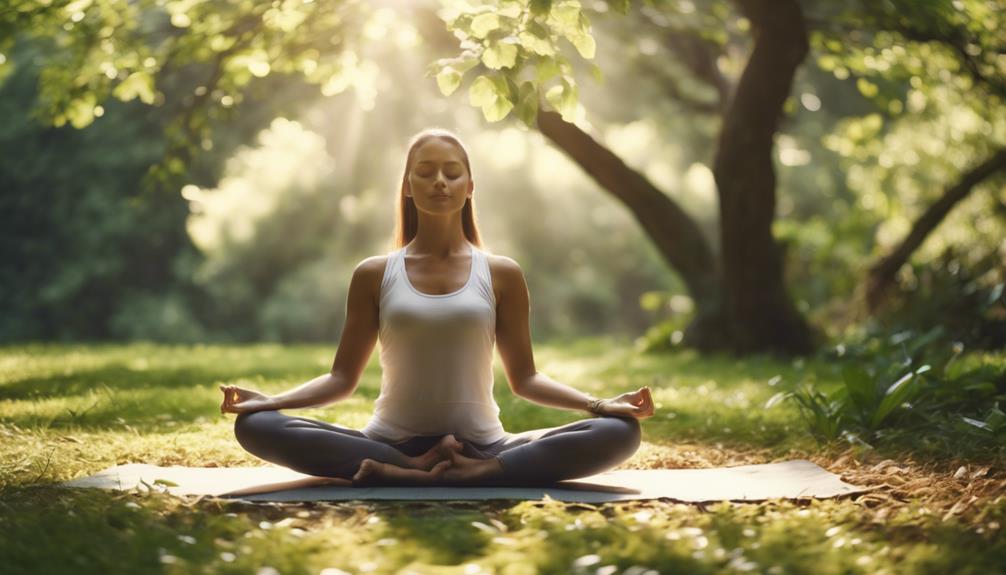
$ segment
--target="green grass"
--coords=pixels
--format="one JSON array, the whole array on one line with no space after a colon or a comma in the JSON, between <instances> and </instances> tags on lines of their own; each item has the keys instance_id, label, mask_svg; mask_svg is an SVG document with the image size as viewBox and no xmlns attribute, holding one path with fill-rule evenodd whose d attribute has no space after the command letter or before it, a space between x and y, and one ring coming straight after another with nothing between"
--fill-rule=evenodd
<instances>
[{"instance_id":1,"label":"green grass","mask_svg":"<svg viewBox=\"0 0 1006 575\"><path fill-rule=\"evenodd\" d=\"M4 573L341 573L523 574L764 573L1000 573L1006 561L1001 525L1006 519L1006 497L991 498L967 516L945 516L926 501L907 498L881 517L865 501L845 500L695 506L659 501L590 505L555 502L362 502L331 504L255 505L232 501L183 499L156 492L58 489L54 484L122 463L204 466L251 465L262 463L242 450L232 436L233 415L220 415L218 383L233 383L276 394L328 370L335 348L320 346L166 346L138 345L38 345L0 348L0 570ZM555 379L603 397L649 384L658 404L657 414L643 423L644 448L657 453L685 443L697 451L756 453L766 461L786 457L828 457L835 449L816 445L790 402L765 410L767 398L809 377L825 389L840 382L837 368L824 362L700 356L689 351L655 357L636 354L627 341L586 339L536 347L537 368ZM584 415L535 405L512 395L497 359L495 391L505 427L513 432L571 422ZM358 428L366 423L379 390L380 371L376 352L354 397L323 409L299 410L295 413ZM861 457L910 458L910 447L899 446ZM970 461L992 466L991 477L1004 473L1001 461ZM1001 354L968 361L1003 362Z\"/></svg>"}]
</instances>

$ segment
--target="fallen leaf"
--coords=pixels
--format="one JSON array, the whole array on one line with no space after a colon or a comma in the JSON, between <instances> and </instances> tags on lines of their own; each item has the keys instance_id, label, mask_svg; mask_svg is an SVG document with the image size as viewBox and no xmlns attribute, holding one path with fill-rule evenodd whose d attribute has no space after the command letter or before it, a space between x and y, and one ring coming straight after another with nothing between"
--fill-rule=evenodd
<instances>
[{"instance_id":1,"label":"fallen leaf","mask_svg":"<svg viewBox=\"0 0 1006 575\"><path fill-rule=\"evenodd\" d=\"M971 474L971 478L975 479L987 476L990 470L990 466L985 466L975 470Z\"/></svg>"}]
</instances>

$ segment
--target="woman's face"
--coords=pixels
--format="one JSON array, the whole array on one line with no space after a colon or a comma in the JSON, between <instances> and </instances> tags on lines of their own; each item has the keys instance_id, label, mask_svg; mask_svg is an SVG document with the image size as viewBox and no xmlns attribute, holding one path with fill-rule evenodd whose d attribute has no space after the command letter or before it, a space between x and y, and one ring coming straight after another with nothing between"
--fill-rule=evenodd
<instances>
[{"instance_id":1,"label":"woman's face","mask_svg":"<svg viewBox=\"0 0 1006 575\"><path fill-rule=\"evenodd\" d=\"M409 188L405 194L412 197L418 210L435 213L448 213L462 209L467 198L472 196L473 184L465 167L462 152L452 143L439 138L432 138L418 147L415 152L411 169L408 175Z\"/></svg>"}]
</instances>

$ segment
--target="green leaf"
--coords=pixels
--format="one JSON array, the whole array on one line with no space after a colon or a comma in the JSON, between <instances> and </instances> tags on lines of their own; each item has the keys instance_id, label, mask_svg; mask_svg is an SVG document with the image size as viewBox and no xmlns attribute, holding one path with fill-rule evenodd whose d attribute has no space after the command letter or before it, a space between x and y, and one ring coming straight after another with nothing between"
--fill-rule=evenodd
<instances>
[{"instance_id":1,"label":"green leaf","mask_svg":"<svg viewBox=\"0 0 1006 575\"><path fill-rule=\"evenodd\" d=\"M471 106L482 107L492 103L496 97L492 81L486 75L480 75L474 80L469 89L469 101Z\"/></svg>"},{"instance_id":2,"label":"green leaf","mask_svg":"<svg viewBox=\"0 0 1006 575\"><path fill-rule=\"evenodd\" d=\"M538 55L545 56L551 56L555 54L554 48L551 42L546 39L526 30L518 33L518 38L521 44L528 50Z\"/></svg>"},{"instance_id":3,"label":"green leaf","mask_svg":"<svg viewBox=\"0 0 1006 575\"><path fill-rule=\"evenodd\" d=\"M557 6L553 6L551 12L551 16L555 21L558 27L564 32L574 31L578 28L581 9L578 2L563 1Z\"/></svg>"},{"instance_id":4,"label":"green leaf","mask_svg":"<svg viewBox=\"0 0 1006 575\"><path fill-rule=\"evenodd\" d=\"M450 96L459 86L461 82L462 74L450 66L446 67L437 74L436 79L439 89L444 96Z\"/></svg>"},{"instance_id":5,"label":"green leaf","mask_svg":"<svg viewBox=\"0 0 1006 575\"><path fill-rule=\"evenodd\" d=\"M471 105L481 107L485 119L490 122L495 122L504 119L513 107L513 104L507 96L508 88L504 79L496 77L492 78L482 75L475 79L469 90L469 100Z\"/></svg>"},{"instance_id":6,"label":"green leaf","mask_svg":"<svg viewBox=\"0 0 1006 575\"><path fill-rule=\"evenodd\" d=\"M552 3L551 0L530 0L530 9L532 14L537 15L546 15L550 12Z\"/></svg>"},{"instance_id":7,"label":"green leaf","mask_svg":"<svg viewBox=\"0 0 1006 575\"><path fill-rule=\"evenodd\" d=\"M993 431L992 427L985 422L964 416L962 416L962 420L967 423L973 426L978 428L989 432Z\"/></svg>"},{"instance_id":8,"label":"green leaf","mask_svg":"<svg viewBox=\"0 0 1006 575\"><path fill-rule=\"evenodd\" d=\"M992 431L997 432L1001 429L1006 428L1006 414L999 408L997 403L989 412L984 422L990 427Z\"/></svg>"},{"instance_id":9,"label":"green leaf","mask_svg":"<svg viewBox=\"0 0 1006 575\"><path fill-rule=\"evenodd\" d=\"M502 2L497 12L501 16L513 19L519 17L523 11L521 4L519 2L511 1L509 2Z\"/></svg>"},{"instance_id":10,"label":"green leaf","mask_svg":"<svg viewBox=\"0 0 1006 575\"><path fill-rule=\"evenodd\" d=\"M504 119L513 108L513 103L510 98L510 89L505 78L501 76L495 76L492 78L494 91L496 95L496 100L490 107L483 107L483 113L487 121L494 122Z\"/></svg>"},{"instance_id":11,"label":"green leaf","mask_svg":"<svg viewBox=\"0 0 1006 575\"><path fill-rule=\"evenodd\" d=\"M513 108L513 104L506 98L498 98L492 105L483 107L482 109L485 119L489 122L494 122L499 121L505 118Z\"/></svg>"},{"instance_id":12,"label":"green leaf","mask_svg":"<svg viewBox=\"0 0 1006 575\"><path fill-rule=\"evenodd\" d=\"M859 78L857 81L857 88L865 97L870 98L876 96L879 90L877 85L864 78Z\"/></svg>"},{"instance_id":13,"label":"green leaf","mask_svg":"<svg viewBox=\"0 0 1006 575\"><path fill-rule=\"evenodd\" d=\"M851 364L843 366L842 373L843 381L846 387L848 395L854 406L862 413L871 413L877 400L877 389L873 379L861 366Z\"/></svg>"},{"instance_id":14,"label":"green leaf","mask_svg":"<svg viewBox=\"0 0 1006 575\"><path fill-rule=\"evenodd\" d=\"M472 20L471 27L472 34L478 38L484 38L493 30L499 28L499 17L493 13L485 13L477 16Z\"/></svg>"},{"instance_id":15,"label":"green leaf","mask_svg":"<svg viewBox=\"0 0 1006 575\"><path fill-rule=\"evenodd\" d=\"M538 94L536 86L531 81L526 81L521 84L519 91L517 111L517 115L528 127L532 128L536 127L538 107Z\"/></svg>"},{"instance_id":16,"label":"green leaf","mask_svg":"<svg viewBox=\"0 0 1006 575\"><path fill-rule=\"evenodd\" d=\"M81 98L72 101L66 109L64 113L67 120L77 129L83 129L92 123L95 117L94 113L96 101L93 93L88 93Z\"/></svg>"},{"instance_id":17,"label":"green leaf","mask_svg":"<svg viewBox=\"0 0 1006 575\"><path fill-rule=\"evenodd\" d=\"M489 69L500 69L513 67L516 63L517 49L516 45L509 43L498 43L486 49L482 57L483 62Z\"/></svg>"},{"instance_id":18,"label":"green leaf","mask_svg":"<svg viewBox=\"0 0 1006 575\"><path fill-rule=\"evenodd\" d=\"M151 75L142 71L138 71L129 75L127 78L117 85L113 91L113 95L117 98L123 101L129 101L137 97L146 104L152 104L155 98L155 93L153 79Z\"/></svg>"},{"instance_id":19,"label":"green leaf","mask_svg":"<svg viewBox=\"0 0 1006 575\"><path fill-rule=\"evenodd\" d=\"M593 59L596 51L596 43L593 37L588 33L582 33L574 35L570 40L582 57L586 59Z\"/></svg>"},{"instance_id":20,"label":"green leaf","mask_svg":"<svg viewBox=\"0 0 1006 575\"><path fill-rule=\"evenodd\" d=\"M764 405L764 409L770 409L780 403L788 397L792 395L790 392L782 391L784 392L779 392L772 396Z\"/></svg>"},{"instance_id":21,"label":"green leaf","mask_svg":"<svg viewBox=\"0 0 1006 575\"><path fill-rule=\"evenodd\" d=\"M536 67L536 73L537 83L540 85L544 84L561 73L560 67L558 63L554 58L548 57L544 57L539 59L539 63Z\"/></svg>"},{"instance_id":22,"label":"green leaf","mask_svg":"<svg viewBox=\"0 0 1006 575\"><path fill-rule=\"evenodd\" d=\"M546 99L562 116L563 120L570 122L574 121L577 107L578 95L576 86L564 79L561 85L555 86L550 89L546 92Z\"/></svg>"},{"instance_id":23,"label":"green leaf","mask_svg":"<svg viewBox=\"0 0 1006 575\"><path fill-rule=\"evenodd\" d=\"M471 52L466 52L467 55L463 55L457 58L452 62L451 66L457 70L460 74L464 74L479 63L480 59L479 57Z\"/></svg>"},{"instance_id":24,"label":"green leaf","mask_svg":"<svg viewBox=\"0 0 1006 575\"><path fill-rule=\"evenodd\" d=\"M582 57L586 59L593 59L596 51L596 42L590 32L590 24L589 20L585 14L580 11L575 31L566 35L574 45Z\"/></svg>"},{"instance_id":25,"label":"green leaf","mask_svg":"<svg viewBox=\"0 0 1006 575\"><path fill-rule=\"evenodd\" d=\"M917 387L916 383L918 380L914 373L910 372L890 386L876 411L871 421L871 426L875 428L879 426L888 415L896 408L906 401Z\"/></svg>"}]
</instances>

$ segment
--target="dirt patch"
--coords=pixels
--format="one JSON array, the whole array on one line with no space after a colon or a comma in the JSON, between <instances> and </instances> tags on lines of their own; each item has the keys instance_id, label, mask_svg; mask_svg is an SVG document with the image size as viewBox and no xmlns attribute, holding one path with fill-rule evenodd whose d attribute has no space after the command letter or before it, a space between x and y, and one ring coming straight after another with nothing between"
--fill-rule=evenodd
<instances>
[{"instance_id":1,"label":"dirt patch","mask_svg":"<svg viewBox=\"0 0 1006 575\"><path fill-rule=\"evenodd\" d=\"M765 463L772 462L769 450L759 449L744 450L716 445L693 443L679 443L667 445L643 442L634 456L617 468L620 469L677 469L718 467Z\"/></svg>"},{"instance_id":2,"label":"dirt patch","mask_svg":"<svg viewBox=\"0 0 1006 575\"><path fill-rule=\"evenodd\" d=\"M838 475L846 482L870 488L868 492L851 496L850 500L862 507L869 521L882 524L899 511L915 506L914 513L938 515L944 522L955 518L966 523L982 523L984 510L1006 501L1006 469L992 465L982 465L954 460L923 461L907 456L896 459L886 458L874 452L849 449L826 449L814 454L793 452L782 458L764 449L740 449L719 445L688 443L665 445L644 442L633 457L618 469L666 469L699 468L769 463L786 459L807 459ZM979 529L999 530L1001 526L995 521L989 521Z\"/></svg>"},{"instance_id":3,"label":"dirt patch","mask_svg":"<svg viewBox=\"0 0 1006 575\"><path fill-rule=\"evenodd\" d=\"M966 523L980 521L985 510L1006 500L1006 471L1001 467L964 462L956 460L922 461L909 456L891 459L872 452L860 452L853 448L842 451L823 452L807 458L841 476L844 481L874 488L871 492L852 497L854 501L872 511L872 520L882 523L895 512L909 505L917 505L919 513L936 515L947 521L955 517ZM998 523L988 527L999 530Z\"/></svg>"}]
</instances>

